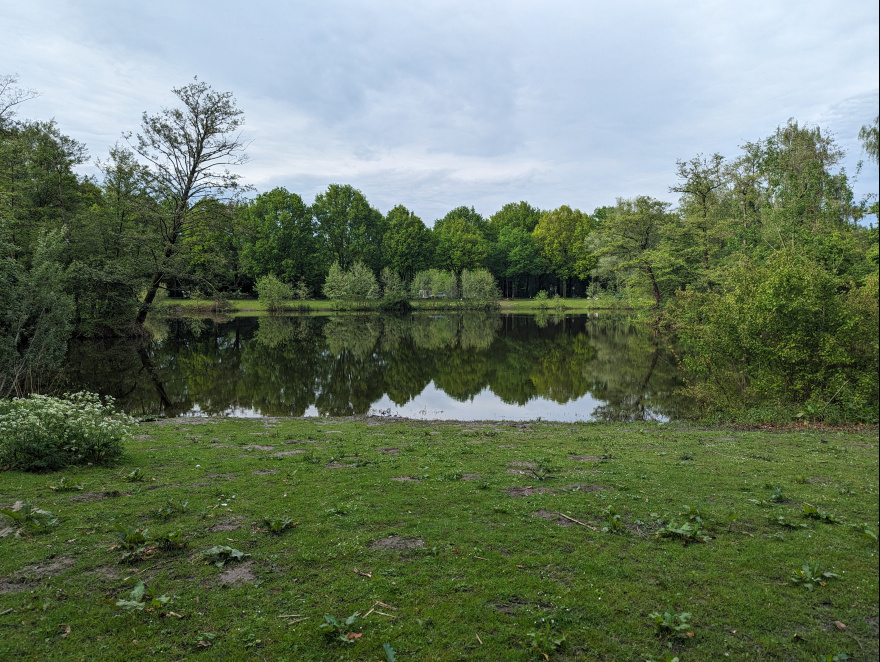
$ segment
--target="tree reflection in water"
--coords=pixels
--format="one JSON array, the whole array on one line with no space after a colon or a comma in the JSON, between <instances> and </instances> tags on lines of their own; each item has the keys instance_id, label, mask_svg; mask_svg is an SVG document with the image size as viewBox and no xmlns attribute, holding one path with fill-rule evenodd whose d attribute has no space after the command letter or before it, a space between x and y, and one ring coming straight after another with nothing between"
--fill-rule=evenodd
<instances>
[{"instance_id":1,"label":"tree reflection in water","mask_svg":"<svg viewBox=\"0 0 880 662\"><path fill-rule=\"evenodd\" d=\"M80 341L72 344L58 390L86 389L114 396L124 408L137 415L178 415L198 411L214 415L244 410L263 415L302 415L309 410L324 415L364 415L384 396L400 408L421 394L430 384L459 402L467 403L486 390L508 405L522 405L540 399L569 407L584 407L576 401L586 395L601 403L591 411L576 412L580 419L636 420L685 416L686 401L676 393L682 382L665 339L644 326L619 316L506 315L482 313L416 314L402 318L373 315L241 317L230 321L173 319L154 324L152 341ZM479 417L496 418L492 411L483 411Z\"/></svg>"}]
</instances>

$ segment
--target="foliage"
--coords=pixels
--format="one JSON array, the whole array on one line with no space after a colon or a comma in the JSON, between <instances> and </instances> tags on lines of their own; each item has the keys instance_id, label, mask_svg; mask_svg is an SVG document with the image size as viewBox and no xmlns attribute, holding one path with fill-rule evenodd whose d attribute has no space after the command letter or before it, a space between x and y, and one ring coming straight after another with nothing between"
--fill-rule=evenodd
<instances>
[{"instance_id":1,"label":"foliage","mask_svg":"<svg viewBox=\"0 0 880 662\"><path fill-rule=\"evenodd\" d=\"M323 629L328 640L335 641L341 641L348 644L354 644L361 635L360 633L355 633L349 632L350 628L360 615L360 612L356 612L341 621L329 614L324 614L323 621L318 627Z\"/></svg>"},{"instance_id":2,"label":"foliage","mask_svg":"<svg viewBox=\"0 0 880 662\"><path fill-rule=\"evenodd\" d=\"M653 612L648 616L653 621L656 634L661 637L694 637L693 626L690 622L691 613L685 612L666 611L661 614L660 612Z\"/></svg>"},{"instance_id":3,"label":"foliage","mask_svg":"<svg viewBox=\"0 0 880 662\"><path fill-rule=\"evenodd\" d=\"M464 269L461 274L461 295L464 300L474 300L484 302L495 302L499 297L499 292L494 279L490 272L484 268L472 270Z\"/></svg>"},{"instance_id":4,"label":"foliage","mask_svg":"<svg viewBox=\"0 0 880 662\"><path fill-rule=\"evenodd\" d=\"M158 595L156 588L152 585L148 590L143 581L139 581L128 595L127 599L123 598L116 601L115 606L120 609L128 611L143 611L144 609L153 610L164 612L167 604L172 601L172 598L166 595Z\"/></svg>"},{"instance_id":5,"label":"foliage","mask_svg":"<svg viewBox=\"0 0 880 662\"><path fill-rule=\"evenodd\" d=\"M18 528L19 533L33 531L44 531L53 527L58 523L58 518L48 511L33 507L30 501L25 501L12 508L6 509L0 509L0 514L13 522Z\"/></svg>"},{"instance_id":6,"label":"foliage","mask_svg":"<svg viewBox=\"0 0 880 662\"><path fill-rule=\"evenodd\" d=\"M206 559L205 563L212 563L219 568L223 568L226 564L234 562L241 561L250 555L242 552L229 546L223 545L219 545L202 552L202 556Z\"/></svg>"},{"instance_id":7,"label":"foliage","mask_svg":"<svg viewBox=\"0 0 880 662\"><path fill-rule=\"evenodd\" d=\"M829 580L835 579L839 579L839 575L831 571L823 570L818 562L805 561L800 569L794 570L790 578L793 583L811 591L817 586L825 586Z\"/></svg>"},{"instance_id":8,"label":"foliage","mask_svg":"<svg viewBox=\"0 0 880 662\"><path fill-rule=\"evenodd\" d=\"M293 528L299 523L288 517L263 517L263 524L268 532L272 534L279 535L285 531Z\"/></svg>"},{"instance_id":9,"label":"foliage","mask_svg":"<svg viewBox=\"0 0 880 662\"><path fill-rule=\"evenodd\" d=\"M107 464L122 456L124 441L129 438L135 422L133 418L116 410L113 399L108 396L103 402L99 396L84 391L59 398L35 395L26 399L15 399L0 404L0 466L27 471L54 471L70 465Z\"/></svg>"},{"instance_id":10,"label":"foliage","mask_svg":"<svg viewBox=\"0 0 880 662\"><path fill-rule=\"evenodd\" d=\"M277 312L283 310L284 306L284 302L293 298L293 290L289 285L280 281L273 274L268 274L257 279L256 286L259 300L265 302L267 309L271 312Z\"/></svg>"}]
</instances>

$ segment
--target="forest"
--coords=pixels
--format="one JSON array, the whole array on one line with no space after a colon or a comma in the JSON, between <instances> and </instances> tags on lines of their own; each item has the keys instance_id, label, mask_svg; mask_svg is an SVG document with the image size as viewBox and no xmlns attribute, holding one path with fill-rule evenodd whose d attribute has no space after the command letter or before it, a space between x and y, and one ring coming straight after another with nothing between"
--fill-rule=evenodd
<instances>
[{"instance_id":1,"label":"forest","mask_svg":"<svg viewBox=\"0 0 880 662\"><path fill-rule=\"evenodd\" d=\"M761 409L783 418L876 422L878 413L878 240L876 200L855 200L847 173L839 166L844 153L827 131L790 119L730 157L701 154L670 164L670 202L647 196L625 197L587 212L565 205L543 211L524 201L508 203L487 217L462 204L429 225L402 203L384 213L371 205L362 190L334 183L309 202L284 187L257 193L234 171L247 160L244 116L233 95L197 81L173 90L179 105L142 116L140 126L95 161L100 177L82 176L77 169L91 160L86 146L63 133L54 120L21 119L22 104L35 94L9 75L0 77L0 397L27 393L31 375L58 367L72 338L138 336L151 310L165 297L236 298L256 296L259 284L278 283L300 298L532 297L543 291L565 297L639 292L649 304L639 314L674 341L687 382L686 393L707 414L733 419ZM877 118L859 134L867 159L878 160Z\"/></svg>"}]
</instances>

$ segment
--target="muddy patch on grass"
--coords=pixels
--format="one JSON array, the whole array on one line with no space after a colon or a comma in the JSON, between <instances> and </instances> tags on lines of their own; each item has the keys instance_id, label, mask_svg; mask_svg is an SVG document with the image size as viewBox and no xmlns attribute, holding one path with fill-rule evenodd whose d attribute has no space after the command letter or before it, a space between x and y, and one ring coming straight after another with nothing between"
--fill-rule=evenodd
<instances>
[{"instance_id":1,"label":"muddy patch on grass","mask_svg":"<svg viewBox=\"0 0 880 662\"><path fill-rule=\"evenodd\" d=\"M501 449L515 449L516 447L517 446L509 445L499 445L498 448Z\"/></svg>"},{"instance_id":2,"label":"muddy patch on grass","mask_svg":"<svg viewBox=\"0 0 880 662\"><path fill-rule=\"evenodd\" d=\"M370 544L368 548L375 551L405 551L425 547L425 542L417 538L410 538L393 535L383 538L377 539Z\"/></svg>"},{"instance_id":3,"label":"muddy patch on grass","mask_svg":"<svg viewBox=\"0 0 880 662\"><path fill-rule=\"evenodd\" d=\"M348 464L344 464L336 462L329 462L331 463L324 464L325 468L336 469L342 469L357 468L358 465L353 463Z\"/></svg>"},{"instance_id":4,"label":"muddy patch on grass","mask_svg":"<svg viewBox=\"0 0 880 662\"><path fill-rule=\"evenodd\" d=\"M541 509L530 514L534 517L548 520L553 522L560 526L566 527L572 525L573 523L555 512L547 510Z\"/></svg>"},{"instance_id":5,"label":"muddy patch on grass","mask_svg":"<svg viewBox=\"0 0 880 662\"><path fill-rule=\"evenodd\" d=\"M208 532L216 533L217 532L230 532L238 530L242 527L242 518L238 517L233 518L227 518L216 523L207 529Z\"/></svg>"},{"instance_id":6,"label":"muddy patch on grass","mask_svg":"<svg viewBox=\"0 0 880 662\"><path fill-rule=\"evenodd\" d=\"M516 598L512 598L504 602L491 604L491 607L497 611L510 615L514 615L530 604L527 600Z\"/></svg>"},{"instance_id":7,"label":"muddy patch on grass","mask_svg":"<svg viewBox=\"0 0 880 662\"><path fill-rule=\"evenodd\" d=\"M392 477L390 480L398 482L420 482L419 478L408 476L403 476L401 477Z\"/></svg>"},{"instance_id":8,"label":"muddy patch on grass","mask_svg":"<svg viewBox=\"0 0 880 662\"><path fill-rule=\"evenodd\" d=\"M400 449L395 447L393 448L384 448L378 449L374 452L387 455L396 456L400 453Z\"/></svg>"},{"instance_id":9,"label":"muddy patch on grass","mask_svg":"<svg viewBox=\"0 0 880 662\"><path fill-rule=\"evenodd\" d=\"M572 484L556 488L527 486L519 486L504 488L501 489L512 497L528 497L537 494L555 493L557 491L571 492L576 491L586 492L603 491L610 489L607 487L595 484Z\"/></svg>"},{"instance_id":10,"label":"muddy patch on grass","mask_svg":"<svg viewBox=\"0 0 880 662\"><path fill-rule=\"evenodd\" d=\"M262 476L273 475L279 473L279 470L275 469L261 469L263 470L258 470L251 472L254 475Z\"/></svg>"},{"instance_id":11,"label":"muddy patch on grass","mask_svg":"<svg viewBox=\"0 0 880 662\"><path fill-rule=\"evenodd\" d=\"M132 439L140 441L145 440L149 440L153 438L153 436L149 434L141 434L139 435L133 435Z\"/></svg>"},{"instance_id":12,"label":"muddy patch on grass","mask_svg":"<svg viewBox=\"0 0 880 662\"><path fill-rule=\"evenodd\" d=\"M303 454L307 451L300 449L296 449L292 450L286 451L281 451L271 454L276 457L284 457L296 455Z\"/></svg>"},{"instance_id":13,"label":"muddy patch on grass","mask_svg":"<svg viewBox=\"0 0 880 662\"><path fill-rule=\"evenodd\" d=\"M110 498L114 498L125 495L126 496L131 495L131 491L122 492L115 490L109 490L111 491L97 492L87 492L73 495L67 498L69 503L86 503L98 501Z\"/></svg>"},{"instance_id":14,"label":"muddy patch on grass","mask_svg":"<svg viewBox=\"0 0 880 662\"><path fill-rule=\"evenodd\" d=\"M15 579L21 579L40 580L49 577L53 577L61 574L75 564L75 559L65 556L61 556L53 559L48 559L44 562L27 565L14 573Z\"/></svg>"},{"instance_id":15,"label":"muddy patch on grass","mask_svg":"<svg viewBox=\"0 0 880 662\"><path fill-rule=\"evenodd\" d=\"M255 582L257 578L253 570L253 562L244 562L229 567L219 574L218 580L221 585L232 585L244 583L251 583Z\"/></svg>"},{"instance_id":16,"label":"muddy patch on grass","mask_svg":"<svg viewBox=\"0 0 880 662\"><path fill-rule=\"evenodd\" d=\"M99 566L83 574L101 579L110 580L116 580L119 576L119 571L110 566Z\"/></svg>"},{"instance_id":17,"label":"muddy patch on grass","mask_svg":"<svg viewBox=\"0 0 880 662\"><path fill-rule=\"evenodd\" d=\"M235 446L231 444L219 443L212 443L210 447L211 448L234 448Z\"/></svg>"},{"instance_id":18,"label":"muddy patch on grass","mask_svg":"<svg viewBox=\"0 0 880 662\"><path fill-rule=\"evenodd\" d=\"M286 445L301 444L311 444L322 443L316 440L288 440L282 443Z\"/></svg>"},{"instance_id":19,"label":"muddy patch on grass","mask_svg":"<svg viewBox=\"0 0 880 662\"><path fill-rule=\"evenodd\" d=\"M203 476L203 478L214 480L227 480L231 481L237 478L237 476L233 474L223 473L208 473Z\"/></svg>"},{"instance_id":20,"label":"muddy patch on grass","mask_svg":"<svg viewBox=\"0 0 880 662\"><path fill-rule=\"evenodd\" d=\"M601 456L589 455L570 455L569 458L576 461L589 462L600 461L603 459Z\"/></svg>"},{"instance_id":21,"label":"muddy patch on grass","mask_svg":"<svg viewBox=\"0 0 880 662\"><path fill-rule=\"evenodd\" d=\"M241 447L245 450L252 450L269 451L274 449L274 446L266 445L251 444Z\"/></svg>"},{"instance_id":22,"label":"muddy patch on grass","mask_svg":"<svg viewBox=\"0 0 880 662\"><path fill-rule=\"evenodd\" d=\"M462 475L461 480L466 481L473 481L482 479L482 474L470 473Z\"/></svg>"},{"instance_id":23,"label":"muddy patch on grass","mask_svg":"<svg viewBox=\"0 0 880 662\"><path fill-rule=\"evenodd\" d=\"M508 462L508 466L515 467L522 467L532 469L536 468L537 464L533 462L514 461L512 462Z\"/></svg>"}]
</instances>

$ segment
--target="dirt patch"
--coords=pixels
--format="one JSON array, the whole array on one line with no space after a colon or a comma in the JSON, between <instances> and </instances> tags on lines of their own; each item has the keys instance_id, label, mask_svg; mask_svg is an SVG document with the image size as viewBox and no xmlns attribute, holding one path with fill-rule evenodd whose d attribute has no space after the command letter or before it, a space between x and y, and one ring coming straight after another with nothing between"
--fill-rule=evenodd
<instances>
[{"instance_id":1,"label":"dirt patch","mask_svg":"<svg viewBox=\"0 0 880 662\"><path fill-rule=\"evenodd\" d=\"M355 468L358 466L355 464L344 464L336 462L332 462L325 464L325 468L338 469L342 469Z\"/></svg>"},{"instance_id":2,"label":"dirt patch","mask_svg":"<svg viewBox=\"0 0 880 662\"><path fill-rule=\"evenodd\" d=\"M367 547L372 550L397 551L405 551L420 548L424 548L425 544L423 540L416 538L409 538L393 535L388 537L377 539Z\"/></svg>"},{"instance_id":3,"label":"dirt patch","mask_svg":"<svg viewBox=\"0 0 880 662\"><path fill-rule=\"evenodd\" d=\"M591 462L603 460L601 456L589 455L573 455L568 457L573 460L587 462Z\"/></svg>"},{"instance_id":4,"label":"dirt patch","mask_svg":"<svg viewBox=\"0 0 880 662\"><path fill-rule=\"evenodd\" d=\"M241 447L245 450L252 450L269 451L274 449L274 446L264 445L252 444Z\"/></svg>"},{"instance_id":5,"label":"dirt patch","mask_svg":"<svg viewBox=\"0 0 880 662\"><path fill-rule=\"evenodd\" d=\"M231 448L235 447L235 446L231 444L213 443L212 442L211 447L212 448Z\"/></svg>"},{"instance_id":6,"label":"dirt patch","mask_svg":"<svg viewBox=\"0 0 880 662\"><path fill-rule=\"evenodd\" d=\"M512 598L506 602L493 604L491 605L495 610L508 615L514 615L528 605L528 601L517 598Z\"/></svg>"},{"instance_id":7,"label":"dirt patch","mask_svg":"<svg viewBox=\"0 0 880 662\"><path fill-rule=\"evenodd\" d=\"M464 474L461 479L461 480L466 481L473 481L482 479L482 475L481 474L477 474L473 473L475 474Z\"/></svg>"},{"instance_id":8,"label":"dirt patch","mask_svg":"<svg viewBox=\"0 0 880 662\"><path fill-rule=\"evenodd\" d=\"M119 573L115 568L108 566L100 566L84 574L102 579L111 580L115 580L119 578Z\"/></svg>"},{"instance_id":9,"label":"dirt patch","mask_svg":"<svg viewBox=\"0 0 880 662\"><path fill-rule=\"evenodd\" d=\"M549 487L519 486L515 487L502 488L510 497L528 497L537 494L543 494L555 492ZM573 484L556 488L560 491L580 491L584 492L603 491L610 489L606 487L594 484Z\"/></svg>"},{"instance_id":10,"label":"dirt patch","mask_svg":"<svg viewBox=\"0 0 880 662\"><path fill-rule=\"evenodd\" d=\"M516 475L524 476L529 475L533 475L533 472L520 469L516 469L510 468L506 470L506 473Z\"/></svg>"},{"instance_id":11,"label":"dirt patch","mask_svg":"<svg viewBox=\"0 0 880 662\"><path fill-rule=\"evenodd\" d=\"M532 469L536 468L538 464L531 462L515 461L513 462L509 462L507 466L516 467L522 467Z\"/></svg>"},{"instance_id":12,"label":"dirt patch","mask_svg":"<svg viewBox=\"0 0 880 662\"><path fill-rule=\"evenodd\" d=\"M288 440L282 443L286 445L301 444L311 444L322 443L316 440Z\"/></svg>"},{"instance_id":13,"label":"dirt patch","mask_svg":"<svg viewBox=\"0 0 880 662\"><path fill-rule=\"evenodd\" d=\"M242 527L241 518L229 518L216 523L207 529L208 531L213 533L220 532L229 532L238 530Z\"/></svg>"},{"instance_id":14,"label":"dirt patch","mask_svg":"<svg viewBox=\"0 0 880 662\"><path fill-rule=\"evenodd\" d=\"M75 494L67 498L69 503L87 503L102 500L108 497L104 493L100 492L84 492L86 493Z\"/></svg>"},{"instance_id":15,"label":"dirt patch","mask_svg":"<svg viewBox=\"0 0 880 662\"><path fill-rule=\"evenodd\" d=\"M296 450L282 451L276 452L271 455L278 457L284 457L296 455L305 453L307 451L300 449L294 449Z\"/></svg>"},{"instance_id":16,"label":"dirt patch","mask_svg":"<svg viewBox=\"0 0 880 662\"><path fill-rule=\"evenodd\" d=\"M392 477L391 480L398 482L420 482L420 479L408 476L404 476L402 477Z\"/></svg>"},{"instance_id":17,"label":"dirt patch","mask_svg":"<svg viewBox=\"0 0 880 662\"><path fill-rule=\"evenodd\" d=\"M572 522L564 518L557 513L543 509L531 513L532 516L552 521L560 526L566 527L572 525Z\"/></svg>"},{"instance_id":18,"label":"dirt patch","mask_svg":"<svg viewBox=\"0 0 880 662\"><path fill-rule=\"evenodd\" d=\"M229 480L234 480L237 476L233 474L219 473L208 473L202 477L213 480L218 480L222 479Z\"/></svg>"},{"instance_id":19,"label":"dirt patch","mask_svg":"<svg viewBox=\"0 0 880 662\"><path fill-rule=\"evenodd\" d=\"M153 436L149 434L141 434L139 435L133 435L132 439L141 441L142 440L149 440L153 438Z\"/></svg>"},{"instance_id":20,"label":"dirt patch","mask_svg":"<svg viewBox=\"0 0 880 662\"><path fill-rule=\"evenodd\" d=\"M740 441L736 438L730 437L718 437L713 439L715 441L722 441L731 442Z\"/></svg>"},{"instance_id":21,"label":"dirt patch","mask_svg":"<svg viewBox=\"0 0 880 662\"><path fill-rule=\"evenodd\" d=\"M4 538L11 534L15 532L17 530L13 527L0 527L0 538Z\"/></svg>"},{"instance_id":22,"label":"dirt patch","mask_svg":"<svg viewBox=\"0 0 880 662\"><path fill-rule=\"evenodd\" d=\"M253 562L245 562L233 565L224 570L218 577L219 583L225 585L232 585L244 583L251 583L255 582L257 578L253 570Z\"/></svg>"},{"instance_id":23,"label":"dirt patch","mask_svg":"<svg viewBox=\"0 0 880 662\"><path fill-rule=\"evenodd\" d=\"M374 452L387 455L396 456L399 454L400 450L399 448L381 448L383 449L378 449Z\"/></svg>"},{"instance_id":24,"label":"dirt patch","mask_svg":"<svg viewBox=\"0 0 880 662\"><path fill-rule=\"evenodd\" d=\"M498 448L501 449L515 449L516 447L517 446L509 445L499 445Z\"/></svg>"},{"instance_id":25,"label":"dirt patch","mask_svg":"<svg viewBox=\"0 0 880 662\"><path fill-rule=\"evenodd\" d=\"M259 470L251 472L253 475L257 475L262 476L271 475L279 473L279 470L275 469L262 469L264 470Z\"/></svg>"},{"instance_id":26,"label":"dirt patch","mask_svg":"<svg viewBox=\"0 0 880 662\"><path fill-rule=\"evenodd\" d=\"M15 572L14 576L19 579L25 578L29 579L38 580L59 575L75 564L75 560L71 557L62 556L53 559L49 559L41 563L30 564Z\"/></svg>"}]
</instances>

